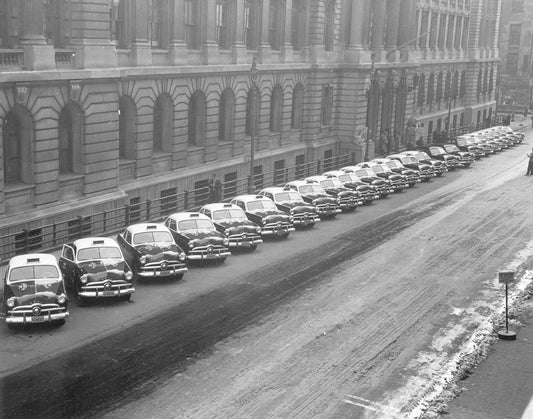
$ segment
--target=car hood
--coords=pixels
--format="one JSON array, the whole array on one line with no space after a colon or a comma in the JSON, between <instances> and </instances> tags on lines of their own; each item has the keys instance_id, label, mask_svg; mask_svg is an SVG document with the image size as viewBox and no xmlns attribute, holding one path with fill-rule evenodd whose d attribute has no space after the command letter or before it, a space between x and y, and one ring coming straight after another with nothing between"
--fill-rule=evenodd
<instances>
[{"instance_id":1,"label":"car hood","mask_svg":"<svg viewBox=\"0 0 533 419\"><path fill-rule=\"evenodd\" d=\"M310 200L310 201L317 200L318 203L336 203L335 199L327 195L321 194L322 193L318 193L316 194L308 194L302 195L304 198Z\"/></svg>"},{"instance_id":2,"label":"car hood","mask_svg":"<svg viewBox=\"0 0 533 419\"><path fill-rule=\"evenodd\" d=\"M221 220L217 220L216 223L225 229L227 233L231 234L244 233L242 232L251 233L255 233L258 226L251 221L243 219L223 219Z\"/></svg>"},{"instance_id":3,"label":"car hood","mask_svg":"<svg viewBox=\"0 0 533 419\"><path fill-rule=\"evenodd\" d=\"M286 208L289 212L292 208L294 214L299 214L311 212L315 212L315 208L302 202L292 201L284 201L276 204L281 208Z\"/></svg>"},{"instance_id":4,"label":"car hood","mask_svg":"<svg viewBox=\"0 0 533 419\"><path fill-rule=\"evenodd\" d=\"M179 260L180 248L179 250L178 246L172 243L147 243L135 246L135 248L141 255L145 255L149 257L149 261L153 261L153 262L165 259L166 260Z\"/></svg>"},{"instance_id":5,"label":"car hood","mask_svg":"<svg viewBox=\"0 0 533 419\"><path fill-rule=\"evenodd\" d=\"M83 272L88 274L88 282L99 281L107 278L112 279L123 279L125 270L129 270L126 264L123 260L111 259L106 259L102 260L94 260L81 262L77 264Z\"/></svg>"},{"instance_id":6,"label":"car hood","mask_svg":"<svg viewBox=\"0 0 533 419\"><path fill-rule=\"evenodd\" d=\"M196 240L201 242L199 243L212 243L220 239L221 244L224 237L224 235L217 230L207 229L199 229L197 230L189 230L183 231L179 233L184 237L190 240Z\"/></svg>"},{"instance_id":7,"label":"car hood","mask_svg":"<svg viewBox=\"0 0 533 419\"><path fill-rule=\"evenodd\" d=\"M249 211L250 214L260 217L267 220L269 222L286 221L288 217L287 215L279 210L275 210L271 209L273 210L261 210Z\"/></svg>"},{"instance_id":8,"label":"car hood","mask_svg":"<svg viewBox=\"0 0 533 419\"><path fill-rule=\"evenodd\" d=\"M17 297L19 304L24 304L38 302L42 303L57 302L56 297L59 291L62 290L62 280L56 278L54 279L40 279L36 280L32 279L22 281L18 281L12 284L7 285L13 296Z\"/></svg>"},{"instance_id":9,"label":"car hood","mask_svg":"<svg viewBox=\"0 0 533 419\"><path fill-rule=\"evenodd\" d=\"M350 189L343 187L338 187L334 188L328 188L327 191L329 193L336 196L339 195L341 196L354 195L353 191L350 190Z\"/></svg>"}]
</instances>

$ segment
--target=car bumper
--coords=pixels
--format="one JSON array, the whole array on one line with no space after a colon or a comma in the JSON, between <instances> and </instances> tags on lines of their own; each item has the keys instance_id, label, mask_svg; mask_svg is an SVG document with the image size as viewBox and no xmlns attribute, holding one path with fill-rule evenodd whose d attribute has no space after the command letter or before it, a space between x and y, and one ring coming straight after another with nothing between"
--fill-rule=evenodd
<instances>
[{"instance_id":1,"label":"car bumper","mask_svg":"<svg viewBox=\"0 0 533 419\"><path fill-rule=\"evenodd\" d=\"M175 268L164 270L148 270L137 272L137 276L141 278L148 278L165 277L169 277L183 274L189 270L185 267L180 268Z\"/></svg>"},{"instance_id":2,"label":"car bumper","mask_svg":"<svg viewBox=\"0 0 533 419\"><path fill-rule=\"evenodd\" d=\"M106 290L82 291L78 292L78 296L86 298L107 298L118 297L132 294L136 291L133 286L122 289L116 290Z\"/></svg>"},{"instance_id":3,"label":"car bumper","mask_svg":"<svg viewBox=\"0 0 533 419\"><path fill-rule=\"evenodd\" d=\"M223 251L219 252L206 253L198 254L192 254L187 256L188 261L189 260L199 261L206 260L216 260L230 256L232 254L228 251Z\"/></svg>"},{"instance_id":4,"label":"car bumper","mask_svg":"<svg viewBox=\"0 0 533 419\"><path fill-rule=\"evenodd\" d=\"M307 226L312 225L320 221L320 219L317 215L317 217L316 217L294 218L293 223L296 227L303 226Z\"/></svg>"},{"instance_id":5,"label":"car bumper","mask_svg":"<svg viewBox=\"0 0 533 419\"><path fill-rule=\"evenodd\" d=\"M253 246L264 242L262 239L244 240L232 240L230 239L229 247L232 248L249 248Z\"/></svg>"},{"instance_id":6,"label":"car bumper","mask_svg":"<svg viewBox=\"0 0 533 419\"><path fill-rule=\"evenodd\" d=\"M284 236L290 233L295 231L295 227L280 227L282 228L271 229L267 229L267 230L263 229L261 233L263 237L269 237Z\"/></svg>"},{"instance_id":7,"label":"car bumper","mask_svg":"<svg viewBox=\"0 0 533 419\"><path fill-rule=\"evenodd\" d=\"M7 324L28 324L51 323L57 321L61 321L65 319L69 316L69 312L64 312L60 313L57 313L40 316L12 316L8 315L5 320Z\"/></svg>"}]
</instances>

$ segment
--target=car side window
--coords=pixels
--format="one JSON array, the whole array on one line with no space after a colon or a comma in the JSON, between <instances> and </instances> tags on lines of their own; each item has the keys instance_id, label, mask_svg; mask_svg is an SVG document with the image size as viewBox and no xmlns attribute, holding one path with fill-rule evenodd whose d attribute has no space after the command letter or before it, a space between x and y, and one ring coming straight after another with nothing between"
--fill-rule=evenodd
<instances>
[{"instance_id":1,"label":"car side window","mask_svg":"<svg viewBox=\"0 0 533 419\"><path fill-rule=\"evenodd\" d=\"M241 209L245 210L245 206L243 202L241 201L235 201L234 204L235 204L241 208Z\"/></svg>"},{"instance_id":2,"label":"car side window","mask_svg":"<svg viewBox=\"0 0 533 419\"><path fill-rule=\"evenodd\" d=\"M124 239L127 243L131 243L131 235L129 231L127 229L124 233Z\"/></svg>"},{"instance_id":3,"label":"car side window","mask_svg":"<svg viewBox=\"0 0 533 419\"><path fill-rule=\"evenodd\" d=\"M68 246L65 245L63 248L62 255L64 258L73 261L74 259L74 253L72 248Z\"/></svg>"}]
</instances>

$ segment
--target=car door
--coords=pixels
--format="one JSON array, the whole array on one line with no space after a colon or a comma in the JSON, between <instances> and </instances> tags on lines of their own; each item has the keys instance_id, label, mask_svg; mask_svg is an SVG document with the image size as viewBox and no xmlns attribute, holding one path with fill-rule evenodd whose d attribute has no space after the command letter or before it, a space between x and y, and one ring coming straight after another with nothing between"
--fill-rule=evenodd
<instances>
[{"instance_id":1,"label":"car door","mask_svg":"<svg viewBox=\"0 0 533 419\"><path fill-rule=\"evenodd\" d=\"M75 281L76 264L75 263L75 252L72 244L65 244L62 249L61 255L58 263L67 285L71 289L75 288L74 280Z\"/></svg>"}]
</instances>

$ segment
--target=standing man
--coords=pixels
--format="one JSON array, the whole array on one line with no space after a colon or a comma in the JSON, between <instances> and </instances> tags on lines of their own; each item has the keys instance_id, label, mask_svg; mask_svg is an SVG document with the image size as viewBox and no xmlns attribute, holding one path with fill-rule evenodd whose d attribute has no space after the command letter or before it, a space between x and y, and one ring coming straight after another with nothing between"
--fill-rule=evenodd
<instances>
[{"instance_id":1,"label":"standing man","mask_svg":"<svg viewBox=\"0 0 533 419\"><path fill-rule=\"evenodd\" d=\"M533 148L530 153L527 154L528 160L528 165L527 169L526 176L533 175Z\"/></svg>"},{"instance_id":2,"label":"standing man","mask_svg":"<svg viewBox=\"0 0 533 419\"><path fill-rule=\"evenodd\" d=\"M209 182L209 202L211 203L215 203L220 202L221 198L222 186L221 181L217 178L216 174L213 174Z\"/></svg>"}]
</instances>

